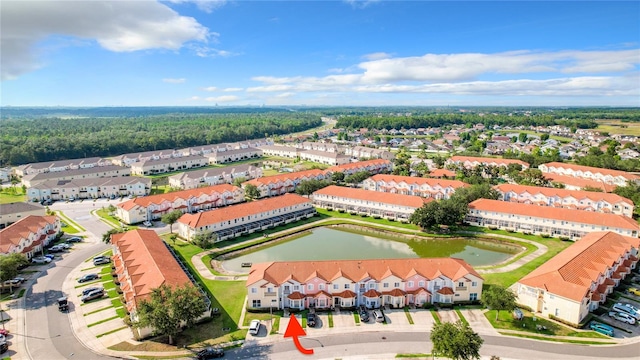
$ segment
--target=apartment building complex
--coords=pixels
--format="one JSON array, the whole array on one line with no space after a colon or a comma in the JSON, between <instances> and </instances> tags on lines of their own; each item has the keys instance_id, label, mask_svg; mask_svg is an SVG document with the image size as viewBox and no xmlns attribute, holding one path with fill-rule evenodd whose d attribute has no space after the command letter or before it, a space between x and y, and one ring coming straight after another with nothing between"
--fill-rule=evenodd
<instances>
[{"instance_id":1,"label":"apartment building complex","mask_svg":"<svg viewBox=\"0 0 640 360\"><path fill-rule=\"evenodd\" d=\"M205 166L209 164L209 160L205 157L200 155L187 155L189 156L184 156L156 159L142 160L131 164L130 166L132 174L142 176L151 175L169 172L191 169Z\"/></svg>"},{"instance_id":2,"label":"apartment building complex","mask_svg":"<svg viewBox=\"0 0 640 360\"><path fill-rule=\"evenodd\" d=\"M285 173L253 179L242 184L243 188L250 184L256 186L260 194L259 198L276 196L295 191L298 184L303 181L314 180L324 180L328 177L324 171L319 169L313 169L296 172Z\"/></svg>"},{"instance_id":3,"label":"apartment building complex","mask_svg":"<svg viewBox=\"0 0 640 360\"><path fill-rule=\"evenodd\" d=\"M220 184L231 184L237 179L242 179L249 180L261 177L263 173L261 168L246 164L231 166L216 168L210 168L186 172L174 175L168 177L168 183L172 188L181 189L191 189L204 186L208 186Z\"/></svg>"},{"instance_id":4,"label":"apartment building complex","mask_svg":"<svg viewBox=\"0 0 640 360\"><path fill-rule=\"evenodd\" d=\"M29 215L0 230L0 254L22 253L29 259L39 254L50 242L54 240L60 231L61 227L60 220L55 216L43 216Z\"/></svg>"},{"instance_id":5,"label":"apartment building complex","mask_svg":"<svg viewBox=\"0 0 640 360\"><path fill-rule=\"evenodd\" d=\"M383 159L373 159L345 164L330 167L325 171L330 174L336 172L341 172L347 175L351 175L358 172L363 171L367 171L371 174L377 174L382 173L389 172L393 169L393 165L391 161Z\"/></svg>"},{"instance_id":6,"label":"apartment building complex","mask_svg":"<svg viewBox=\"0 0 640 360\"><path fill-rule=\"evenodd\" d=\"M637 266L640 243L640 238L623 236L613 232L594 232L587 235L518 281L517 286L517 302L544 316L551 316L577 325L592 311L596 309L606 301L607 297L620 282Z\"/></svg>"},{"instance_id":7,"label":"apartment building complex","mask_svg":"<svg viewBox=\"0 0 640 360\"><path fill-rule=\"evenodd\" d=\"M45 162L33 163L17 166L14 171L17 176L21 177L28 175L39 173L57 172L104 166L111 165L111 160L96 157L86 158L66 160L62 160Z\"/></svg>"},{"instance_id":8,"label":"apartment building complex","mask_svg":"<svg viewBox=\"0 0 640 360\"><path fill-rule=\"evenodd\" d=\"M426 303L452 303L481 300L483 279L471 266L461 259L449 258L417 258L412 259L339 260L319 261L273 262L253 264L246 284L248 296L247 307L251 309L264 309L269 308L301 310L311 308L353 307L363 305L369 308L376 308L384 306L399 308L409 305L421 306Z\"/></svg>"},{"instance_id":9,"label":"apartment building complex","mask_svg":"<svg viewBox=\"0 0 640 360\"><path fill-rule=\"evenodd\" d=\"M588 188L596 189L600 189L604 192L609 193L613 192L617 186L613 184L608 184L598 180L589 179L551 173L543 173L544 178L548 180L552 183L557 183L563 185L565 189L570 190L582 190Z\"/></svg>"},{"instance_id":10,"label":"apartment building complex","mask_svg":"<svg viewBox=\"0 0 640 360\"><path fill-rule=\"evenodd\" d=\"M541 164L538 168L545 174L554 174L570 176L578 178L593 180L611 185L622 186L626 186L628 181L636 182L640 182L640 176L632 174L627 172L616 170L591 167L557 162L550 162L552 163Z\"/></svg>"},{"instance_id":11,"label":"apartment building complex","mask_svg":"<svg viewBox=\"0 0 640 360\"><path fill-rule=\"evenodd\" d=\"M132 199L117 205L116 213L119 219L127 224L133 224L147 221L160 219L163 215L174 210L179 210L185 213L205 210L237 203L244 201L244 192L241 188L231 185L224 184L211 186L148 196Z\"/></svg>"},{"instance_id":12,"label":"apartment building complex","mask_svg":"<svg viewBox=\"0 0 640 360\"><path fill-rule=\"evenodd\" d=\"M511 164L517 164L521 165L523 170L529 168L529 164L523 161L514 159L508 159L496 158L482 157L460 156L453 156L447 160L444 165L455 165L462 166L466 168L474 168L481 165L485 166L507 167Z\"/></svg>"},{"instance_id":13,"label":"apartment building complex","mask_svg":"<svg viewBox=\"0 0 640 360\"><path fill-rule=\"evenodd\" d=\"M412 195L428 198L441 199L448 199L454 193L456 189L463 187L470 187L466 183L456 180L445 180L430 178L424 178L407 176L379 174L371 177L363 182L363 189L367 190L397 194Z\"/></svg>"},{"instance_id":14,"label":"apartment building complex","mask_svg":"<svg viewBox=\"0 0 640 360\"><path fill-rule=\"evenodd\" d=\"M220 241L268 229L302 219L314 216L316 212L309 199L293 194L286 194L279 197L259 200L227 207L223 209L218 209L192 214L185 214L178 221L178 235L187 240L191 240L194 236L204 233L210 233L216 236L215 241Z\"/></svg>"},{"instance_id":15,"label":"apartment building complex","mask_svg":"<svg viewBox=\"0 0 640 360\"><path fill-rule=\"evenodd\" d=\"M14 203L8 203L0 205L0 229L4 228L9 225L16 222L21 219L26 217L30 215L42 216L46 216L46 209L41 205L22 202L16 202Z\"/></svg>"},{"instance_id":16,"label":"apartment building complex","mask_svg":"<svg viewBox=\"0 0 640 360\"><path fill-rule=\"evenodd\" d=\"M105 165L103 166L99 166L51 172L34 173L22 176L22 184L27 187L31 187L46 181L61 180L95 179L102 178L128 176L132 173L130 168L114 165Z\"/></svg>"},{"instance_id":17,"label":"apartment building complex","mask_svg":"<svg viewBox=\"0 0 640 360\"><path fill-rule=\"evenodd\" d=\"M46 181L35 185L27 189L27 198L32 201L51 200L86 199L90 199L132 196L144 196L149 194L152 182L150 178L130 177L115 177L111 178L80 179L72 180L56 180Z\"/></svg>"}]
</instances>

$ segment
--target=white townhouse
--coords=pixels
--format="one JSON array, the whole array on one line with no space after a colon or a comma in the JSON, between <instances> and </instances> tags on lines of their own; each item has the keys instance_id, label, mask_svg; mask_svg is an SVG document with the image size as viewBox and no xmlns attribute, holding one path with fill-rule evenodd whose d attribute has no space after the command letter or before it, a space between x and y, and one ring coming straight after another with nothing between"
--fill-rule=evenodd
<instances>
[{"instance_id":1,"label":"white townhouse","mask_svg":"<svg viewBox=\"0 0 640 360\"><path fill-rule=\"evenodd\" d=\"M607 184L621 186L626 186L629 181L640 183L640 176L626 172L617 170L607 169L585 166L564 163L554 162L548 163L539 165L538 168L544 173L563 175L603 182Z\"/></svg>"},{"instance_id":2,"label":"white townhouse","mask_svg":"<svg viewBox=\"0 0 640 360\"><path fill-rule=\"evenodd\" d=\"M43 216L29 215L0 230L0 255L4 255L14 253L22 253L29 259L39 254L50 242L54 240L60 231L61 227L61 223L58 217L54 216Z\"/></svg>"},{"instance_id":3,"label":"white townhouse","mask_svg":"<svg viewBox=\"0 0 640 360\"><path fill-rule=\"evenodd\" d=\"M131 164L142 161L150 160L154 160L167 159L177 157L181 157L183 154L179 151L172 149L168 149L164 150L152 151L124 154L113 158L111 160L115 165L126 166L131 166Z\"/></svg>"},{"instance_id":4,"label":"white townhouse","mask_svg":"<svg viewBox=\"0 0 640 360\"><path fill-rule=\"evenodd\" d=\"M297 158L299 155L299 150L295 147L291 146L279 145L263 145L259 147L265 156L277 156L291 158Z\"/></svg>"},{"instance_id":5,"label":"white townhouse","mask_svg":"<svg viewBox=\"0 0 640 360\"><path fill-rule=\"evenodd\" d=\"M185 156L167 158L143 160L131 164L131 174L142 176L147 175L152 175L161 173L178 171L202 167L208 165L209 161L206 157L199 155L189 155Z\"/></svg>"},{"instance_id":6,"label":"white townhouse","mask_svg":"<svg viewBox=\"0 0 640 360\"><path fill-rule=\"evenodd\" d=\"M514 184L502 184L493 187L499 192L503 201L559 207L578 210L591 211L606 213L610 213L632 217L634 209L633 201L615 194L609 193L574 190L520 185Z\"/></svg>"},{"instance_id":7,"label":"white townhouse","mask_svg":"<svg viewBox=\"0 0 640 360\"><path fill-rule=\"evenodd\" d=\"M442 199L447 199L459 188L471 186L459 180L448 180L395 175L377 174L363 181L363 189L367 190L390 193L419 196L427 198Z\"/></svg>"},{"instance_id":8,"label":"white townhouse","mask_svg":"<svg viewBox=\"0 0 640 360\"><path fill-rule=\"evenodd\" d=\"M623 236L613 232L594 232L585 236L551 259L537 268L516 283L517 302L531 309L537 314L562 320L577 325L591 312L604 303L613 290L637 266L640 238Z\"/></svg>"},{"instance_id":9,"label":"white townhouse","mask_svg":"<svg viewBox=\"0 0 640 360\"><path fill-rule=\"evenodd\" d=\"M268 308L301 310L311 308L331 308L336 307L351 308L362 305L372 309L387 306L399 308L409 305L421 306L425 304L442 303L475 302L481 299L483 279L472 267L463 260L454 258L417 258L411 259L338 260L316 261L273 262L252 264L246 285L248 296L247 309L268 309Z\"/></svg>"},{"instance_id":10,"label":"white townhouse","mask_svg":"<svg viewBox=\"0 0 640 360\"><path fill-rule=\"evenodd\" d=\"M184 213L210 209L237 203L244 201L244 191L239 187L227 184L212 186L180 191L135 198L119 204L117 206L116 214L120 220L127 224L133 224L147 221L160 219L163 215L174 210L179 210Z\"/></svg>"},{"instance_id":11,"label":"white townhouse","mask_svg":"<svg viewBox=\"0 0 640 360\"><path fill-rule=\"evenodd\" d=\"M103 166L89 167L76 169L72 169L64 171L33 173L22 177L22 184L27 187L31 187L43 182L57 180L59 181L68 180L91 179L128 176L132 173L130 168L114 165L105 165Z\"/></svg>"},{"instance_id":12,"label":"white townhouse","mask_svg":"<svg viewBox=\"0 0 640 360\"><path fill-rule=\"evenodd\" d=\"M361 161L329 167L326 171L329 175L335 172L341 172L345 174L345 176L350 175L362 171L368 171L371 175L375 174L389 172L393 169L393 165L391 161L383 159L373 159Z\"/></svg>"},{"instance_id":13,"label":"white townhouse","mask_svg":"<svg viewBox=\"0 0 640 360\"><path fill-rule=\"evenodd\" d=\"M97 157L93 157L91 158L86 158L66 160L51 161L47 162L32 163L19 166L15 168L15 174L20 177L27 175L39 173L56 172L103 166L112 165L110 160Z\"/></svg>"},{"instance_id":14,"label":"white townhouse","mask_svg":"<svg viewBox=\"0 0 640 360\"><path fill-rule=\"evenodd\" d=\"M479 199L470 203L468 212L465 218L465 222L471 225L502 229L510 231L530 233L538 235L544 234L556 237L565 237L575 241L590 232L603 231L612 231L629 237L638 237L640 228L636 221L626 216L588 211L579 211L570 209L486 199Z\"/></svg>"},{"instance_id":15,"label":"white townhouse","mask_svg":"<svg viewBox=\"0 0 640 360\"><path fill-rule=\"evenodd\" d=\"M613 184L608 184L602 181L557 174L553 173L543 173L543 177L549 181L553 184L554 183L562 184L566 190L582 190L586 188L591 188L600 189L606 193L610 193L614 191L617 186Z\"/></svg>"},{"instance_id":16,"label":"white townhouse","mask_svg":"<svg viewBox=\"0 0 640 360\"><path fill-rule=\"evenodd\" d=\"M52 200L83 199L92 199L113 197L136 196L144 196L149 194L151 187L151 179L147 178L131 177L115 177L113 178L79 179L75 180L59 180L45 181L27 189L27 198L33 201Z\"/></svg>"},{"instance_id":17,"label":"white townhouse","mask_svg":"<svg viewBox=\"0 0 640 360\"><path fill-rule=\"evenodd\" d=\"M317 212L307 198L294 194L286 194L279 197L259 200L230 206L223 209L218 209L192 214L185 214L178 221L178 234L186 240L190 240L196 235L208 232L216 235L216 241L221 241L252 233L314 216Z\"/></svg>"},{"instance_id":18,"label":"white townhouse","mask_svg":"<svg viewBox=\"0 0 640 360\"><path fill-rule=\"evenodd\" d=\"M11 175L12 171L11 168L7 167L5 168L0 168L0 183L2 183L9 182L11 179Z\"/></svg>"},{"instance_id":19,"label":"white townhouse","mask_svg":"<svg viewBox=\"0 0 640 360\"><path fill-rule=\"evenodd\" d=\"M16 222L21 219L26 217L30 215L42 216L46 216L46 208L38 204L35 204L23 202L16 202L12 203L7 203L0 205L0 229L4 228L9 225Z\"/></svg>"},{"instance_id":20,"label":"white townhouse","mask_svg":"<svg viewBox=\"0 0 640 360\"><path fill-rule=\"evenodd\" d=\"M326 152L339 153L343 150L336 144L331 143L315 142L303 142L297 147L300 149L306 151L313 151Z\"/></svg>"},{"instance_id":21,"label":"white townhouse","mask_svg":"<svg viewBox=\"0 0 640 360\"><path fill-rule=\"evenodd\" d=\"M354 188L331 185L315 192L311 196L315 206L332 210L354 214L358 214L399 221L408 222L410 217L416 209L421 207L426 203L434 200L417 196L376 192L372 191Z\"/></svg>"},{"instance_id":22,"label":"white townhouse","mask_svg":"<svg viewBox=\"0 0 640 360\"><path fill-rule=\"evenodd\" d=\"M216 151L209 153L203 155L207 158L209 164L220 164L258 158L262 156L263 152L261 149L250 147L245 148L229 149L222 151Z\"/></svg>"},{"instance_id":23,"label":"white townhouse","mask_svg":"<svg viewBox=\"0 0 640 360\"><path fill-rule=\"evenodd\" d=\"M521 165L523 170L529 168L529 164L523 161L514 159L508 159L496 158L482 157L460 156L453 156L447 160L444 165L457 165L462 166L466 168L474 168L480 165L487 166L503 167L507 167L511 164L517 164Z\"/></svg>"},{"instance_id":24,"label":"white townhouse","mask_svg":"<svg viewBox=\"0 0 640 360\"><path fill-rule=\"evenodd\" d=\"M391 160L395 159L395 155L391 152L386 150L366 147L362 146L346 146L345 149L345 154L357 159L378 159Z\"/></svg>"},{"instance_id":25,"label":"white townhouse","mask_svg":"<svg viewBox=\"0 0 640 360\"><path fill-rule=\"evenodd\" d=\"M276 196L295 191L296 187L303 181L314 180L324 180L328 177L323 170L315 169L286 173L256 178L248 181L242 184L243 189L250 184L256 186L260 194L259 198Z\"/></svg>"},{"instance_id":26,"label":"white townhouse","mask_svg":"<svg viewBox=\"0 0 640 360\"><path fill-rule=\"evenodd\" d=\"M329 165L337 165L346 164L351 161L351 157L346 155L340 154L336 152L313 150L301 150L299 153L300 159L324 164Z\"/></svg>"},{"instance_id":27,"label":"white townhouse","mask_svg":"<svg viewBox=\"0 0 640 360\"><path fill-rule=\"evenodd\" d=\"M227 183L231 184L237 179L243 179L248 180L262 177L262 169L248 164L229 166L217 168L210 168L186 172L174 175L168 177L168 183L172 188L181 189L191 189L204 186L208 186Z\"/></svg>"}]
</instances>

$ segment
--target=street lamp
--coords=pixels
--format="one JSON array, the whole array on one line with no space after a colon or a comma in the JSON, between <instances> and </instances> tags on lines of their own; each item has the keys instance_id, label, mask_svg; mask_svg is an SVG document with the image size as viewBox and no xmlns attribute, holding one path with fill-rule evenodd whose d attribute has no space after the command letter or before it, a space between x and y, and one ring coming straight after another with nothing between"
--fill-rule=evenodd
<instances>
[{"instance_id":1,"label":"street lamp","mask_svg":"<svg viewBox=\"0 0 640 360\"><path fill-rule=\"evenodd\" d=\"M271 299L270 314L270 327L272 331L273 323L273 315L272 311L274 304L278 301L275 299Z\"/></svg>"}]
</instances>

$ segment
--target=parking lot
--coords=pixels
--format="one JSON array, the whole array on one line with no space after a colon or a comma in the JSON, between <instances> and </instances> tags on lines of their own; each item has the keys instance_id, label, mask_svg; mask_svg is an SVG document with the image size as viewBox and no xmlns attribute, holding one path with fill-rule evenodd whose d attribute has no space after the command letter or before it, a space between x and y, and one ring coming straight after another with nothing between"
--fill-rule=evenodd
<instances>
[{"instance_id":1,"label":"parking lot","mask_svg":"<svg viewBox=\"0 0 640 360\"><path fill-rule=\"evenodd\" d=\"M640 324L637 320L635 324L630 324L620 321L608 316L608 311L613 309L601 304L598 313L604 312L603 314L598 316L594 316L594 321L596 321L610 325L614 327L615 337L622 338L628 338L640 336ZM622 288L627 288L640 289L640 275L633 271L629 276L634 279L630 282L630 286L623 285L607 297L612 301L607 301L607 305L616 303L618 302L631 304L637 308L640 308L640 296L628 291L623 291ZM624 329L626 331L621 331L620 329Z\"/></svg>"}]
</instances>

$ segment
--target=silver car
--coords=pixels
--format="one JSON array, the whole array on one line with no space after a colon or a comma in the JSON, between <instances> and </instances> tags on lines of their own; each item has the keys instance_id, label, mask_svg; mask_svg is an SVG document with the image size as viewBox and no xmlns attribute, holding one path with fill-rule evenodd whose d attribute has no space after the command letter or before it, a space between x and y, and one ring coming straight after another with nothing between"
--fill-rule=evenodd
<instances>
[{"instance_id":1,"label":"silver car","mask_svg":"<svg viewBox=\"0 0 640 360\"><path fill-rule=\"evenodd\" d=\"M608 315L614 319L623 322L633 325L637 321L630 314L621 312L611 311Z\"/></svg>"}]
</instances>

